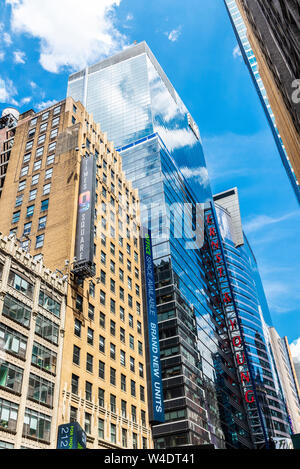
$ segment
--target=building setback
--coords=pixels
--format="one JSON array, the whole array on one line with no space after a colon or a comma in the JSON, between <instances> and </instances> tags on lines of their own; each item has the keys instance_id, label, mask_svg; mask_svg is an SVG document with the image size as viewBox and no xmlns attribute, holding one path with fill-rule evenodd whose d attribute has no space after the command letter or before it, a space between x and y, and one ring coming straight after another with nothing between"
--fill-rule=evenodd
<instances>
[{"instance_id":1,"label":"building setback","mask_svg":"<svg viewBox=\"0 0 300 469\"><path fill-rule=\"evenodd\" d=\"M291 2L284 0L277 1L273 0L266 1L262 0L224 0L245 62L249 70L272 132L283 164L291 183L298 202L300 203L300 103L299 87L300 41L298 32L300 25L300 5L299 0Z\"/></svg>"},{"instance_id":2,"label":"building setback","mask_svg":"<svg viewBox=\"0 0 300 469\"><path fill-rule=\"evenodd\" d=\"M58 421L57 403L59 399L66 308L67 282L61 278L60 274L51 271L20 247L13 237L8 238L0 234L0 448L7 449L52 449L56 447L56 437Z\"/></svg>"},{"instance_id":3,"label":"building setback","mask_svg":"<svg viewBox=\"0 0 300 469\"><path fill-rule=\"evenodd\" d=\"M77 420L86 431L88 448L139 448L152 446L151 432L149 428L145 364L144 323L141 272L139 206L138 194L124 176L120 156L80 103L69 98L36 114L32 111L20 115L0 203L0 229L4 234L15 236L21 247L31 253L35 261L42 259L46 266L60 272L68 281L67 301L59 399L55 399L54 406L58 408L57 425ZM86 221L89 213L91 224L87 238L82 236L89 245L89 261L85 266L81 261L81 244L83 225L77 226L77 220L83 212ZM83 165L92 162L91 186L79 194L87 177Z\"/></svg>"},{"instance_id":4,"label":"building setback","mask_svg":"<svg viewBox=\"0 0 300 469\"><path fill-rule=\"evenodd\" d=\"M140 192L142 225L151 229L152 233L157 312L159 327L160 351L164 396L165 422L153 425L153 439L156 448L212 444L217 448L252 448L252 441L236 369L233 365L233 352L229 350L227 356L223 351L224 339L217 329L216 316L223 313L223 307L214 303L219 285L212 285L204 262L211 262L212 256L210 252L203 253L204 235L203 220L198 212L200 203L212 205L212 197L198 127L146 43L142 42L69 77L68 95L82 102L114 143L121 155L126 176ZM203 169L203 178L192 192L179 167L186 166L192 170L195 164ZM196 226L200 226L198 243L193 242ZM181 218L184 207L187 211L187 218ZM230 361L230 366L225 366L225 360ZM182 233L183 219L186 227Z\"/></svg>"}]
</instances>

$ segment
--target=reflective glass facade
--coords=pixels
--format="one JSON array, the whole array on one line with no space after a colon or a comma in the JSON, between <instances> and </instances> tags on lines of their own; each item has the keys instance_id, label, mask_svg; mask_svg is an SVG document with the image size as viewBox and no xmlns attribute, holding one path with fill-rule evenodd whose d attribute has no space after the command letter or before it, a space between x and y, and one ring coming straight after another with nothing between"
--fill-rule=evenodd
<instances>
[{"instance_id":1,"label":"reflective glass facade","mask_svg":"<svg viewBox=\"0 0 300 469\"><path fill-rule=\"evenodd\" d=\"M200 240L197 250L193 241L195 227L202 224L201 214L196 204L211 202L212 197L198 128L145 42L141 43L115 56L74 75L69 78L68 95L82 102L121 153L126 176L140 192L142 224L151 228L154 259L162 373L164 393L165 423L153 426L153 437L156 448L213 443L217 448L232 447L251 447L247 425L240 426L238 418L235 423L233 415L243 412L238 403L229 403L227 394L218 383L220 375L225 376L228 371L216 368L220 343L213 318ZM203 167L203 176L192 193L178 167ZM192 222L182 230L181 211L184 206L187 212L186 217ZM234 429L235 438L227 439Z\"/></svg>"},{"instance_id":2,"label":"reflective glass facade","mask_svg":"<svg viewBox=\"0 0 300 469\"><path fill-rule=\"evenodd\" d=\"M232 285L239 316L242 324L243 334L254 379L257 394L263 419L263 424L268 437L289 437L291 432L285 402L272 355L269 331L268 327L271 319L260 278L256 261L247 239L244 234L244 245L236 247L232 230L230 215L221 207L216 204L218 217L222 235L227 264ZM255 441L258 445L264 442L264 437L261 424L256 417L250 415L250 419Z\"/></svg>"}]
</instances>

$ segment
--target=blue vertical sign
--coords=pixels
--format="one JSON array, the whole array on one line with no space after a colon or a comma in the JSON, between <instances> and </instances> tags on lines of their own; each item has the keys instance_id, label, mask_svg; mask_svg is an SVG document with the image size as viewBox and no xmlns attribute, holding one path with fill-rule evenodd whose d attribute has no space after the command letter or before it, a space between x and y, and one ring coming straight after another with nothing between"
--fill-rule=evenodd
<instances>
[{"instance_id":1,"label":"blue vertical sign","mask_svg":"<svg viewBox=\"0 0 300 469\"><path fill-rule=\"evenodd\" d=\"M164 414L163 391L161 372L160 355L158 322L157 317L156 298L153 263L151 235L149 230L142 229L143 244L145 283L146 301L147 311L145 311L145 315L147 322L148 342L146 345L146 351L148 355L148 362L147 366L151 379L151 385L150 383L152 394L152 412L150 412L150 421L160 423L165 422Z\"/></svg>"}]
</instances>

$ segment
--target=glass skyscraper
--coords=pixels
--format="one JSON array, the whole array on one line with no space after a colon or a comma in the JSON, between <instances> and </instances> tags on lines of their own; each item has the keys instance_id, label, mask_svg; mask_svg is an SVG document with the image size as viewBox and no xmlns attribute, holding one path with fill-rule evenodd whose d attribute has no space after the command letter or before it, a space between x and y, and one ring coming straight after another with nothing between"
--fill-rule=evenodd
<instances>
[{"instance_id":1,"label":"glass skyscraper","mask_svg":"<svg viewBox=\"0 0 300 469\"><path fill-rule=\"evenodd\" d=\"M271 317L260 277L256 260L242 227L239 208L237 188L214 196L215 205L219 222L230 279L240 320L242 325L242 329L261 412L261 420L256 415L250 414L250 421L254 438L257 446L264 444L265 438L290 438L291 431L285 401L277 371L272 353L269 329L272 325Z\"/></svg>"},{"instance_id":2,"label":"glass skyscraper","mask_svg":"<svg viewBox=\"0 0 300 469\"><path fill-rule=\"evenodd\" d=\"M142 209L141 217L144 225L151 229L154 260L161 360L164 395L165 423L153 425L153 437L156 448L213 443L218 448L252 448L252 439L240 388L231 384L238 381L237 370L224 366L224 354L222 350L222 337L217 331L212 295L214 286L210 284L204 262L203 239L203 214L199 208L199 204L213 205L213 201L198 128L181 100L147 45L143 42L69 77L68 95L82 102L121 154L126 176L139 191ZM202 177L192 191L178 168L185 166L192 168L202 166ZM183 207L186 211L184 225L182 215ZM195 236L198 227L200 236Z\"/></svg>"}]
</instances>

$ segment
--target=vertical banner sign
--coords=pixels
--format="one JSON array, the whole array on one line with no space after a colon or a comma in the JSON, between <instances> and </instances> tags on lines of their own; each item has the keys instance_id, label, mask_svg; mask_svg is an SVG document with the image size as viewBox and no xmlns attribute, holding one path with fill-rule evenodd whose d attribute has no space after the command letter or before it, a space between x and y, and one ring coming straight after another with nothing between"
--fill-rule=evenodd
<instances>
[{"instance_id":1,"label":"vertical banner sign","mask_svg":"<svg viewBox=\"0 0 300 469\"><path fill-rule=\"evenodd\" d=\"M230 283L230 279L227 270L222 246L222 242L213 210L210 208L205 211L206 219L206 228L208 236L210 250L212 254L214 270L218 279L221 297L220 300L225 311L225 323L221 325L227 330L229 340L229 344L232 351L235 362L235 366L238 373L240 385L244 398L244 404L249 416L257 415L260 421L265 440L267 441L265 429L259 403L256 392L254 380L250 368L249 361L242 333L242 329L232 290Z\"/></svg>"},{"instance_id":2,"label":"vertical banner sign","mask_svg":"<svg viewBox=\"0 0 300 469\"><path fill-rule=\"evenodd\" d=\"M151 379L150 387L152 395L152 412L150 412L150 421L160 423L164 422L164 414L163 391L161 372L158 322L157 317L156 298L154 274L151 237L151 232L145 229L142 229L143 253L144 261L145 283L146 303L145 320L145 328L148 336L146 340L147 364L147 380Z\"/></svg>"},{"instance_id":3,"label":"vertical banner sign","mask_svg":"<svg viewBox=\"0 0 300 469\"><path fill-rule=\"evenodd\" d=\"M57 445L57 449L86 449L86 434L77 421L72 423L64 424L59 426L58 428Z\"/></svg>"},{"instance_id":4,"label":"vertical banner sign","mask_svg":"<svg viewBox=\"0 0 300 469\"><path fill-rule=\"evenodd\" d=\"M91 266L93 261L93 227L95 203L95 160L94 156L91 156L82 158L80 172L79 196L78 203L77 225L76 238L75 255L77 259L75 270L79 271Z\"/></svg>"}]
</instances>

